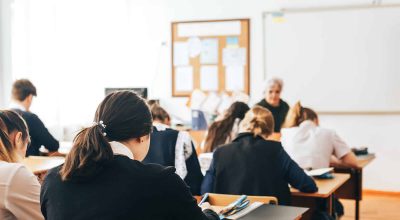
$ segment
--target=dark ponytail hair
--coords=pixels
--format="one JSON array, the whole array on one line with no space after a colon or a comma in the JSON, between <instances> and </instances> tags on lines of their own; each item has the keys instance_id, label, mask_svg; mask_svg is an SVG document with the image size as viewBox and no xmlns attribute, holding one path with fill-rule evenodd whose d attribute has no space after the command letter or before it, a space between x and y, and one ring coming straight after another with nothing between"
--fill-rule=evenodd
<instances>
[{"instance_id":1,"label":"dark ponytail hair","mask_svg":"<svg viewBox=\"0 0 400 220\"><path fill-rule=\"evenodd\" d=\"M17 162L19 159L17 153L16 155L15 147L9 137L13 132L21 132L23 141L29 141L29 134L27 126L25 122L19 114L13 111L9 110L1 110L0 113L0 161L11 162Z\"/></svg>"},{"instance_id":2,"label":"dark ponytail hair","mask_svg":"<svg viewBox=\"0 0 400 220\"><path fill-rule=\"evenodd\" d=\"M133 138L137 138L150 134L152 127L152 117L148 107L145 101L133 92L127 91L120 91L108 95L99 105L96 112L93 125L80 131L74 139L74 143L70 152L67 156L64 164L60 171L61 178L65 181L78 177L83 177L95 174L100 169L108 162L113 159L113 153L109 142L114 141L125 141Z\"/></svg>"},{"instance_id":3,"label":"dark ponytail hair","mask_svg":"<svg viewBox=\"0 0 400 220\"><path fill-rule=\"evenodd\" d=\"M228 109L225 116L222 120L212 123L208 130L208 133L205 142L204 148L204 152L212 152L219 146L224 144L227 139L230 135L236 119L242 120L249 109L250 109L248 105L242 102L234 102Z\"/></svg>"}]
</instances>

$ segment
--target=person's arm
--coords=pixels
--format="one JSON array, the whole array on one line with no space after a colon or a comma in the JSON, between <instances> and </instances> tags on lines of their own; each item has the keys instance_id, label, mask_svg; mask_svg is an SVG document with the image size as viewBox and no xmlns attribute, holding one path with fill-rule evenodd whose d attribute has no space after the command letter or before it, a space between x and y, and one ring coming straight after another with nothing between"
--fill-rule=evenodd
<instances>
[{"instance_id":1,"label":"person's arm","mask_svg":"<svg viewBox=\"0 0 400 220\"><path fill-rule=\"evenodd\" d=\"M184 180L188 186L189 186L192 194L195 195L199 195L200 193L201 184L203 179L203 174L202 174L199 162L196 151L193 144L192 145L192 153L188 159L186 161L186 165L188 173Z\"/></svg>"},{"instance_id":2,"label":"person's arm","mask_svg":"<svg viewBox=\"0 0 400 220\"><path fill-rule=\"evenodd\" d=\"M339 137L336 132L332 132L332 142L334 150L334 155L338 160L339 165L346 166L344 167L358 168L358 166L357 159L355 155L351 150L349 146L344 142L344 140Z\"/></svg>"},{"instance_id":3,"label":"person's arm","mask_svg":"<svg viewBox=\"0 0 400 220\"><path fill-rule=\"evenodd\" d=\"M21 166L16 172L10 183L9 187L8 192L5 197L7 202L5 207L18 219L29 219L40 220L44 218L40 210L40 185L36 177L25 167Z\"/></svg>"},{"instance_id":4,"label":"person's arm","mask_svg":"<svg viewBox=\"0 0 400 220\"><path fill-rule=\"evenodd\" d=\"M59 141L56 140L50 133L38 116L37 116L33 114L32 115L30 119L30 123L29 123L31 127L29 129L30 135L41 145L46 146L44 147L50 151L48 152L54 152L58 150L59 148Z\"/></svg>"},{"instance_id":5,"label":"person's arm","mask_svg":"<svg viewBox=\"0 0 400 220\"><path fill-rule=\"evenodd\" d=\"M279 154L279 161L281 161L281 168L282 170L285 174L285 180L293 187L301 191L302 192L312 193L318 191L318 189L313 179L305 173L303 169L301 169L295 161L293 161L283 148L282 148Z\"/></svg>"},{"instance_id":6,"label":"person's arm","mask_svg":"<svg viewBox=\"0 0 400 220\"><path fill-rule=\"evenodd\" d=\"M201 209L197 204L196 199L192 195L188 187L178 175L173 174L168 177L166 187L167 191L166 194L166 198L170 200L165 203L169 205L169 213L171 213L171 219L180 220L189 220L187 219L196 220L215 220L219 219L218 215L213 211L211 209L207 209L203 211Z\"/></svg>"},{"instance_id":7,"label":"person's arm","mask_svg":"<svg viewBox=\"0 0 400 220\"><path fill-rule=\"evenodd\" d=\"M201 193L202 195L206 193L213 192L214 188L215 174L215 170L214 159L213 159L208 170L207 170L201 186Z\"/></svg>"}]
</instances>

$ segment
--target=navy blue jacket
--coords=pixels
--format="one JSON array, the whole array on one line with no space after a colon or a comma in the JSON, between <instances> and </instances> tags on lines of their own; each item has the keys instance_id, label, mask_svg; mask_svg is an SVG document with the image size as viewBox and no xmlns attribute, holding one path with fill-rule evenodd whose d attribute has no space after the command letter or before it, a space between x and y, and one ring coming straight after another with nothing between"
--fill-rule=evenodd
<instances>
[{"instance_id":1,"label":"navy blue jacket","mask_svg":"<svg viewBox=\"0 0 400 220\"><path fill-rule=\"evenodd\" d=\"M312 178L306 175L302 169L295 163L285 151L279 142L266 140L259 136L254 137L253 133L242 133L231 143L220 147L214 152L213 159L210 168L207 172L202 185L202 193L210 192L226 194L269 196L273 196L278 198L278 203L282 205L289 205L291 200L290 191L288 185L289 184L303 192L315 192L318 190L316 185Z\"/></svg>"},{"instance_id":2,"label":"navy blue jacket","mask_svg":"<svg viewBox=\"0 0 400 220\"><path fill-rule=\"evenodd\" d=\"M31 143L26 152L26 156L37 156L40 154L39 150L42 145L51 152L57 151L59 148L59 141L54 138L50 133L43 123L36 114L30 112L24 111L17 109L12 110L16 112L26 121L31 139Z\"/></svg>"},{"instance_id":3,"label":"navy blue jacket","mask_svg":"<svg viewBox=\"0 0 400 220\"><path fill-rule=\"evenodd\" d=\"M150 146L149 151L146 157L143 161L144 164L153 163L159 164L165 166L175 166L175 147L179 131L171 129L167 129L162 131L158 131L156 127L153 127L153 131L151 135ZM192 153L190 157L186 160L186 165L188 173L184 180L189 187L193 195L199 195L201 185L203 178L195 149L192 143Z\"/></svg>"}]
</instances>

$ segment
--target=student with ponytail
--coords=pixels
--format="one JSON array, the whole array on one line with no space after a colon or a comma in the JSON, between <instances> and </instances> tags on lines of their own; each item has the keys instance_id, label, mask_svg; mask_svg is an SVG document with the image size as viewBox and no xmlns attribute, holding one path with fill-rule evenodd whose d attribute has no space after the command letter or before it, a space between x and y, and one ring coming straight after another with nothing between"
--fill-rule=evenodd
<instances>
[{"instance_id":1,"label":"student with ponytail","mask_svg":"<svg viewBox=\"0 0 400 220\"><path fill-rule=\"evenodd\" d=\"M330 166L331 157L334 156L335 162L345 166L356 168L357 166L357 161L349 146L339 137L335 131L320 127L319 124L318 115L312 109L303 107L300 102L297 102L289 112L287 116L281 138L282 144L288 152L291 157L302 167L315 169L320 168L325 168Z\"/></svg>"},{"instance_id":2,"label":"student with ponytail","mask_svg":"<svg viewBox=\"0 0 400 220\"><path fill-rule=\"evenodd\" d=\"M141 162L145 157L149 149L150 135L152 128L152 118L149 109L144 100L131 92L123 91L110 94L98 106L94 119L94 124L90 127L83 129L75 138L72 149L66 158L65 164L50 171L45 179L41 193L41 206L42 212L46 219L68 220L105 219L150 219L154 220L173 219L180 220L193 219L197 220L218 219L216 213L208 209L202 211L198 206L189 189L183 181L175 172L175 168L171 167L166 168L159 165L145 165Z\"/></svg>"},{"instance_id":3,"label":"student with ponytail","mask_svg":"<svg viewBox=\"0 0 400 220\"><path fill-rule=\"evenodd\" d=\"M19 219L23 220L28 219L43 219L40 209L39 199L40 187L37 177L22 164L18 163L25 157L27 147L30 141L28 130L25 121L15 112L7 110L0 111L0 199L0 219L8 219L12 220Z\"/></svg>"},{"instance_id":4,"label":"student with ponytail","mask_svg":"<svg viewBox=\"0 0 400 220\"><path fill-rule=\"evenodd\" d=\"M288 185L289 184L303 192L316 192L317 188L313 179L306 175L302 169L289 157L279 142L268 140L268 137L274 132L274 121L272 113L265 108L259 106L255 106L246 113L245 117L240 125L240 132L237 138L230 144L224 145L220 147L214 152L213 159L210 168L207 172L202 187L202 193L211 192L226 194L239 194L266 196L274 196L278 198L278 203L284 205L290 204L290 191Z\"/></svg>"}]
</instances>

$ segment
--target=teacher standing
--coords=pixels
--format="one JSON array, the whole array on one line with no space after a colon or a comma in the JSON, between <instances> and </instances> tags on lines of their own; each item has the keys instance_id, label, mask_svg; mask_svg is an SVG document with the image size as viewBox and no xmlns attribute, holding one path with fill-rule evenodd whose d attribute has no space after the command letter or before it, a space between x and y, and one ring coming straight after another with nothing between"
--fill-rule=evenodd
<instances>
[{"instance_id":1,"label":"teacher standing","mask_svg":"<svg viewBox=\"0 0 400 220\"><path fill-rule=\"evenodd\" d=\"M274 132L280 133L281 127L285 120L287 114L289 110L289 105L284 101L280 98L281 93L283 88L283 83L282 79L276 78L271 78L271 79L267 81L265 91L264 93L265 97L259 102L256 104L258 105L268 109L273 114L274 122L275 120Z\"/></svg>"}]
</instances>

